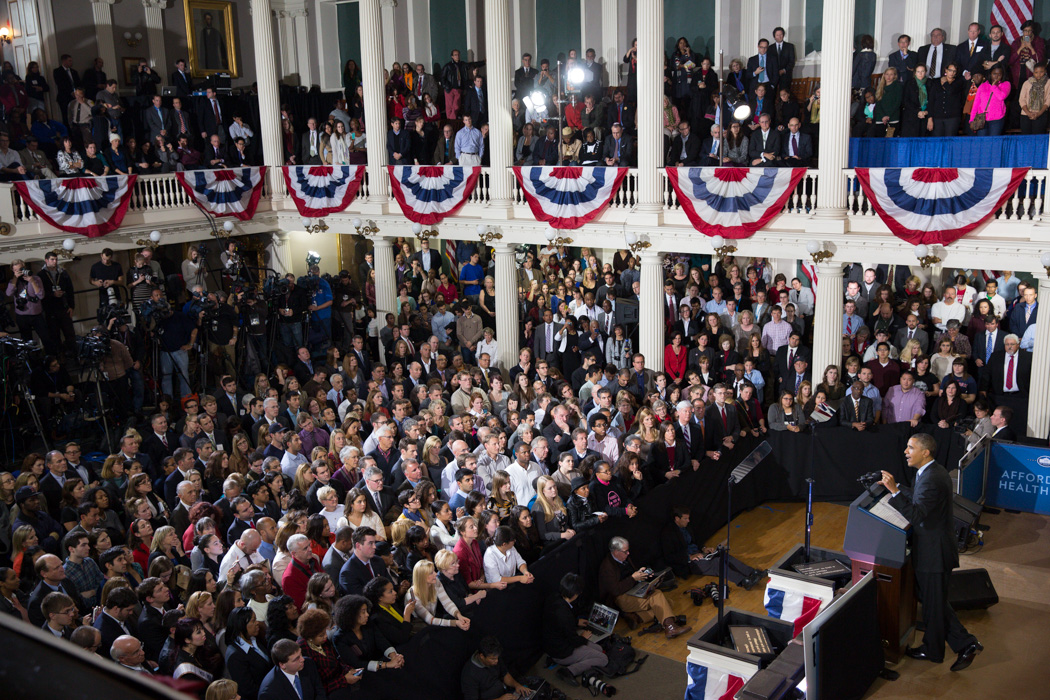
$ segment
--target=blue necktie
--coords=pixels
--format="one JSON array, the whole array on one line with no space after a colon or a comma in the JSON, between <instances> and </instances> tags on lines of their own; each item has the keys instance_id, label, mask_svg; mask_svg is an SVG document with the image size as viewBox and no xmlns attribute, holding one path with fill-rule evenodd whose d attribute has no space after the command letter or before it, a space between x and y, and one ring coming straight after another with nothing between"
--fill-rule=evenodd
<instances>
[{"instance_id":1,"label":"blue necktie","mask_svg":"<svg viewBox=\"0 0 1050 700\"><path fill-rule=\"evenodd\" d=\"M986 350L985 365L990 361L990 356L993 352L994 346L992 339L991 333L988 333L986 337Z\"/></svg>"},{"instance_id":2,"label":"blue necktie","mask_svg":"<svg viewBox=\"0 0 1050 700\"><path fill-rule=\"evenodd\" d=\"M303 692L303 688L299 676L295 675L293 680L293 684L297 693L300 699L304 697Z\"/></svg>"}]
</instances>

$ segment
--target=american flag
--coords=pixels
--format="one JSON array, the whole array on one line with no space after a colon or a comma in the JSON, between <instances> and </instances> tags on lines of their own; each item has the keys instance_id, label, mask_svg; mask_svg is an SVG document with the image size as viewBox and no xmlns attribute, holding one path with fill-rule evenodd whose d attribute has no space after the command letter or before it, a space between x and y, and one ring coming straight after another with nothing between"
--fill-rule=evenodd
<instances>
[{"instance_id":1,"label":"american flag","mask_svg":"<svg viewBox=\"0 0 1050 700\"><path fill-rule=\"evenodd\" d=\"M809 279L811 288L816 291L818 284L817 270L815 264L809 261L801 260L801 268L805 276Z\"/></svg>"},{"instance_id":2,"label":"american flag","mask_svg":"<svg viewBox=\"0 0 1050 700\"><path fill-rule=\"evenodd\" d=\"M457 249L456 242L448 238L445 242L445 254L448 261L450 278L454 281L458 281L458 269L459 265L457 257Z\"/></svg>"},{"instance_id":3,"label":"american flag","mask_svg":"<svg viewBox=\"0 0 1050 700\"><path fill-rule=\"evenodd\" d=\"M1033 13L1033 0L994 0L991 12L991 19L993 24L998 24L1002 26L1007 42L1011 43L1022 35L1021 26L1025 21L1032 19Z\"/></svg>"}]
</instances>

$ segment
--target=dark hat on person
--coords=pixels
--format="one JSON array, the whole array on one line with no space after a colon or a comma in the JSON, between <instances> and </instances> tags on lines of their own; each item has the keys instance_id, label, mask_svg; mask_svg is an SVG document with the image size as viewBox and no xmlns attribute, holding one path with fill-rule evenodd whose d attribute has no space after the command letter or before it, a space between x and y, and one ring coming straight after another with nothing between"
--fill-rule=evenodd
<instances>
[{"instance_id":1,"label":"dark hat on person","mask_svg":"<svg viewBox=\"0 0 1050 700\"><path fill-rule=\"evenodd\" d=\"M29 499L39 496L39 493L29 486L23 486L18 489L15 496L16 504L20 506Z\"/></svg>"},{"instance_id":2,"label":"dark hat on person","mask_svg":"<svg viewBox=\"0 0 1050 700\"><path fill-rule=\"evenodd\" d=\"M269 434L271 435L280 433L284 432L287 428L282 424L278 423L269 429Z\"/></svg>"},{"instance_id":3,"label":"dark hat on person","mask_svg":"<svg viewBox=\"0 0 1050 700\"><path fill-rule=\"evenodd\" d=\"M391 554L393 550L393 545L389 542L382 540L377 540L375 544L375 554L382 557Z\"/></svg>"},{"instance_id":4,"label":"dark hat on person","mask_svg":"<svg viewBox=\"0 0 1050 700\"><path fill-rule=\"evenodd\" d=\"M582 476L577 476L572 479L571 484L571 491L574 492L579 488L584 486L588 486L590 482L586 477Z\"/></svg>"}]
</instances>

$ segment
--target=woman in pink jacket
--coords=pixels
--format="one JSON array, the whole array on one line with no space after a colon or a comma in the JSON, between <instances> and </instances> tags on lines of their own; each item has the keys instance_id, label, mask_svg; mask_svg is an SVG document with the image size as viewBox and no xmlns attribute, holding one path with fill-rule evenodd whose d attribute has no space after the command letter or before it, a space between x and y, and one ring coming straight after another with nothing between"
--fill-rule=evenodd
<instances>
[{"instance_id":1,"label":"woman in pink jacket","mask_svg":"<svg viewBox=\"0 0 1050 700\"><path fill-rule=\"evenodd\" d=\"M1010 83L1004 79L1003 69L997 65L991 69L988 81L984 83L979 87L975 96L970 117L971 126L978 115L984 115L985 121L984 128L974 130L977 136L999 136L1003 134L1007 110L1006 103L1010 93L1011 87Z\"/></svg>"}]
</instances>

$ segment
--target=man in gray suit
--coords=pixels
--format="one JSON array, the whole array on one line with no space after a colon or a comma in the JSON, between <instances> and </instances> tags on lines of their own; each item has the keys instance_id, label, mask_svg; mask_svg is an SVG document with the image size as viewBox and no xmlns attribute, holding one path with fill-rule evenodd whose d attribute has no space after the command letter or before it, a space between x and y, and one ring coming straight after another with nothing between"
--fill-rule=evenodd
<instances>
[{"instance_id":1,"label":"man in gray suit","mask_svg":"<svg viewBox=\"0 0 1050 700\"><path fill-rule=\"evenodd\" d=\"M145 111L145 117L146 127L149 134L149 139L155 146L156 136L163 136L167 142L171 140L172 131L170 127L171 121L170 111L166 108L162 106L162 98L158 95L152 96L152 104Z\"/></svg>"},{"instance_id":2,"label":"man in gray suit","mask_svg":"<svg viewBox=\"0 0 1050 700\"><path fill-rule=\"evenodd\" d=\"M906 327L898 330L894 340L894 344L899 350L903 350L904 345L911 339L918 341L921 351L925 354L929 344L929 337L926 331L917 327L919 320L914 314L909 314L906 320Z\"/></svg>"}]
</instances>

